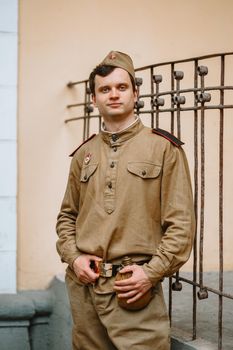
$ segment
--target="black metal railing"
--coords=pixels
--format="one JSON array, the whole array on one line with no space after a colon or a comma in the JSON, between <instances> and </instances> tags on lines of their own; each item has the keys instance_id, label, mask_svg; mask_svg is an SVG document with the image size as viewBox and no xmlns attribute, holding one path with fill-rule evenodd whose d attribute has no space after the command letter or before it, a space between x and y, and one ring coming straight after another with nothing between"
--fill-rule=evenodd
<instances>
[{"instance_id":1,"label":"black metal railing","mask_svg":"<svg viewBox=\"0 0 233 350\"><path fill-rule=\"evenodd\" d=\"M233 299L233 295L224 291L224 244L224 214L223 210L224 182L224 121L228 110L233 110L233 77L229 77L233 66L233 52L228 53L214 54L193 58L154 64L136 69L136 74L141 76L136 79L139 95L134 112L142 118L145 124L149 124L152 128L161 127L168 130L179 138L183 139L194 152L187 155L191 164L194 193L194 203L197 222L193 251L193 271L192 278L182 277L179 272L169 279L169 314L172 323L172 307L173 291L181 291L183 281L193 287L192 325L192 338L197 339L197 299L202 300L208 298L208 292L218 295L218 350L222 349L223 331L223 298ZM206 225L206 209L207 202L206 198L209 193L206 188L206 172L208 168L207 159L208 153L206 149L210 137L206 123L212 120L211 128L216 128L218 135L214 142L218 152L215 173L218 169L218 182L215 196L217 195L218 208L211 215L218 216L218 259L219 271L218 286L214 288L207 286L204 280L204 264L205 260L204 247L205 238L207 230ZM75 114L64 121L66 122L77 121L82 122L83 139L89 138L91 128L97 131L101 129L101 118L92 103L87 79L82 81L69 83L68 87L78 87L82 92L77 93L77 99L82 95L83 101L68 105L67 108ZM232 84L226 84L226 77L232 80ZM190 140L190 127L194 131Z\"/></svg>"}]
</instances>

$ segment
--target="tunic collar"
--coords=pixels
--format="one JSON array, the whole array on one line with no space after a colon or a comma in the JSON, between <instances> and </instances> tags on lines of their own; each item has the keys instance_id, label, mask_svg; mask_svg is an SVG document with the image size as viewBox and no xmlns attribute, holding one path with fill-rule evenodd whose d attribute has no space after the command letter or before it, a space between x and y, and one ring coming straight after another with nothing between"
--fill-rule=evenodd
<instances>
[{"instance_id":1,"label":"tunic collar","mask_svg":"<svg viewBox=\"0 0 233 350\"><path fill-rule=\"evenodd\" d=\"M143 125L140 119L138 117L133 123L123 130L113 133L115 132L110 132L103 130L101 132L102 139L108 144L112 146L112 147L121 145L123 143L133 137L143 129Z\"/></svg>"}]
</instances>

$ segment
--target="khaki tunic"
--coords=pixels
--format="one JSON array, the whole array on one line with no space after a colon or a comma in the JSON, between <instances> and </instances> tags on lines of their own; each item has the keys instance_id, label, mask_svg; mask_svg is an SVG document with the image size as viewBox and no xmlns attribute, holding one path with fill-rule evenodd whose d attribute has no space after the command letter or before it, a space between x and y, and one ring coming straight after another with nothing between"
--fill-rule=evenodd
<instances>
[{"instance_id":1,"label":"khaki tunic","mask_svg":"<svg viewBox=\"0 0 233 350\"><path fill-rule=\"evenodd\" d=\"M117 134L101 132L77 150L72 160L68 182L57 223L57 231L59 238L57 242L57 248L62 260L72 266L73 261L82 253L93 254L101 257L105 261L113 262L120 261L123 256L130 255L140 260L144 257L152 257L151 261L144 266L144 270L154 285L165 276L169 276L180 268L188 260L191 250L194 232L194 222L193 199L187 162L183 148L175 146L163 137L152 133L151 129L144 126L138 119L134 124L124 131Z\"/></svg>"},{"instance_id":2,"label":"khaki tunic","mask_svg":"<svg viewBox=\"0 0 233 350\"><path fill-rule=\"evenodd\" d=\"M57 222L57 230L58 236L57 249L62 261L69 265L67 272L68 285L74 322L80 324L76 317L79 311L74 309L78 302L74 298L78 293L71 281L75 282L80 294L80 284L72 269L73 262L81 253L97 255L107 262L119 263L124 255L130 256L136 261L150 259L148 263L143 264L143 268L155 288L164 276L169 276L179 269L188 259L191 251L195 225L192 194L189 171L186 158L182 147L177 147L161 136L155 134L138 119L135 123L123 131L115 134L103 131L81 146L75 153L72 159L67 187ZM96 295L108 297L113 291L114 278L107 279L100 277L94 287L89 287ZM168 322L164 315L164 324L158 316L157 325L163 328L166 335L160 339L162 349L168 348ZM146 316L147 322L153 325L153 320L156 316L147 306L147 310L152 316ZM160 290L154 302L158 310L159 299L163 297ZM139 311L133 314L135 320L142 318L143 313ZM151 343L158 342L158 332L155 331L155 339ZM144 347L143 349L151 349L154 347ZM79 349L77 343L75 348ZM166 312L163 305L163 312ZM126 343L126 347L131 347ZM82 333L86 332L85 328Z\"/></svg>"}]
</instances>

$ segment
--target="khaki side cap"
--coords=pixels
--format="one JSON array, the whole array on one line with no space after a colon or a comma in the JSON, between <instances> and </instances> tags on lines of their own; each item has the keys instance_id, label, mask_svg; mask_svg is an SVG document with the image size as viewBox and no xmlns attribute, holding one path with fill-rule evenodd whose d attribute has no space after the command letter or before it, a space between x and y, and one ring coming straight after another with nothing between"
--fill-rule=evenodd
<instances>
[{"instance_id":1,"label":"khaki side cap","mask_svg":"<svg viewBox=\"0 0 233 350\"><path fill-rule=\"evenodd\" d=\"M125 70L135 79L135 73L134 69L133 62L130 56L124 53L117 51L111 51L104 59L100 64L101 65L106 65L113 66L119 68L121 68Z\"/></svg>"}]
</instances>

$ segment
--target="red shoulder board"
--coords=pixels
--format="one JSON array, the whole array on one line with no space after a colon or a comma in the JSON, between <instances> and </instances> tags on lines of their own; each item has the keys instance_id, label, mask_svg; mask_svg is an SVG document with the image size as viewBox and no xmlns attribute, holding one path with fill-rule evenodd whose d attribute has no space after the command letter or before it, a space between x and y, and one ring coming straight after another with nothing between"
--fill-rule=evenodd
<instances>
[{"instance_id":1,"label":"red shoulder board","mask_svg":"<svg viewBox=\"0 0 233 350\"><path fill-rule=\"evenodd\" d=\"M167 131L159 128L154 128L156 129L152 129L152 132L161 136L167 139L168 140L177 147L179 147L184 144L183 142Z\"/></svg>"},{"instance_id":2,"label":"red shoulder board","mask_svg":"<svg viewBox=\"0 0 233 350\"><path fill-rule=\"evenodd\" d=\"M88 139L87 139L73 151L73 152L68 156L73 157L77 150L79 149L86 143L96 136L96 134L91 135Z\"/></svg>"}]
</instances>

